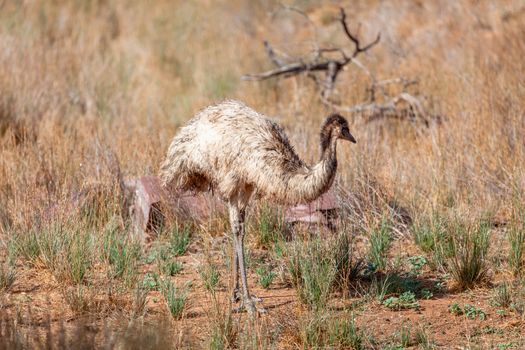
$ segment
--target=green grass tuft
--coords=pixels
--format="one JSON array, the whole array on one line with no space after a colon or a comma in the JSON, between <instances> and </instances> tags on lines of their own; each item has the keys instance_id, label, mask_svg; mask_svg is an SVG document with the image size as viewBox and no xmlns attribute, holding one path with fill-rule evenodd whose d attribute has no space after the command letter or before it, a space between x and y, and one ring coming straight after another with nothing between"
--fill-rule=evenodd
<instances>
[{"instance_id":1,"label":"green grass tuft","mask_svg":"<svg viewBox=\"0 0 525 350\"><path fill-rule=\"evenodd\" d=\"M138 261L141 256L141 247L139 243L131 239L124 233L113 228L106 231L105 233L103 245L103 256L110 266L110 278L123 278L127 286L131 287L135 285L138 271Z\"/></svg>"},{"instance_id":2,"label":"green grass tuft","mask_svg":"<svg viewBox=\"0 0 525 350\"><path fill-rule=\"evenodd\" d=\"M171 252L176 256L183 255L186 251L188 247L190 240L190 229L187 225L181 230L176 224L170 234L169 240Z\"/></svg>"},{"instance_id":3,"label":"green grass tuft","mask_svg":"<svg viewBox=\"0 0 525 350\"><path fill-rule=\"evenodd\" d=\"M253 229L256 233L256 237L258 245L269 250L283 240L285 227L283 214L280 210L272 208L267 204L263 204L260 209L257 217L257 221L253 224Z\"/></svg>"},{"instance_id":4,"label":"green grass tuft","mask_svg":"<svg viewBox=\"0 0 525 350\"><path fill-rule=\"evenodd\" d=\"M373 229L370 235L369 258L376 268L383 270L387 267L387 255L391 242L391 225L388 219L383 218L378 228Z\"/></svg>"},{"instance_id":5,"label":"green grass tuft","mask_svg":"<svg viewBox=\"0 0 525 350\"><path fill-rule=\"evenodd\" d=\"M292 277L292 283L301 301L310 308L314 310L318 310L322 309L326 306L335 276L336 272L336 267L334 262L330 255L329 245L323 243L319 240L315 240L307 243L296 243L289 252L288 265L288 269Z\"/></svg>"},{"instance_id":6,"label":"green grass tuft","mask_svg":"<svg viewBox=\"0 0 525 350\"><path fill-rule=\"evenodd\" d=\"M342 318L333 320L329 323L328 336L328 343L331 348L338 349L363 349L364 347L365 336L357 327L353 317L348 318Z\"/></svg>"},{"instance_id":7,"label":"green grass tuft","mask_svg":"<svg viewBox=\"0 0 525 350\"><path fill-rule=\"evenodd\" d=\"M272 269L266 266L261 266L256 269L256 272L258 276L258 281L261 286L265 289L268 289L276 275L272 270Z\"/></svg>"},{"instance_id":8,"label":"green grass tuft","mask_svg":"<svg viewBox=\"0 0 525 350\"><path fill-rule=\"evenodd\" d=\"M218 268L214 263L210 262L209 261L206 265L201 268L200 274L203 281L203 283L205 287L208 291L214 291L218 285L220 281L220 272Z\"/></svg>"},{"instance_id":9,"label":"green grass tuft","mask_svg":"<svg viewBox=\"0 0 525 350\"><path fill-rule=\"evenodd\" d=\"M470 288L485 279L487 271L487 253L489 245L489 227L487 223L483 221L476 225L472 226L456 221L453 227L454 230L452 234L451 247L453 254L448 259L447 269L458 285L461 289Z\"/></svg>"},{"instance_id":10,"label":"green grass tuft","mask_svg":"<svg viewBox=\"0 0 525 350\"><path fill-rule=\"evenodd\" d=\"M187 306L187 290L182 291L178 290L174 284L171 281L167 280L162 283L161 292L164 297L168 309L171 315L176 319L181 319Z\"/></svg>"}]
</instances>

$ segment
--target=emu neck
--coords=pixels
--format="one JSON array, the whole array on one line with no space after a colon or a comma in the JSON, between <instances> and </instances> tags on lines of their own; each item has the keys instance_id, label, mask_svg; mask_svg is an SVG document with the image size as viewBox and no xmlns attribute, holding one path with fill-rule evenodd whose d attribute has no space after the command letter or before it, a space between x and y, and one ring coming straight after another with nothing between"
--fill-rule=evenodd
<instances>
[{"instance_id":1,"label":"emu neck","mask_svg":"<svg viewBox=\"0 0 525 350\"><path fill-rule=\"evenodd\" d=\"M299 173L291 177L288 183L288 202L293 203L304 203L312 201L319 197L329 189L333 182L337 168L336 149L337 138L331 136L328 141L321 136L321 158L319 162L311 167L305 172Z\"/></svg>"},{"instance_id":2,"label":"emu neck","mask_svg":"<svg viewBox=\"0 0 525 350\"><path fill-rule=\"evenodd\" d=\"M331 132L329 135L325 135L321 134L321 138L320 142L321 148L321 153L320 162L327 161L331 161L337 163L336 154L336 152L337 138L331 135Z\"/></svg>"}]
</instances>

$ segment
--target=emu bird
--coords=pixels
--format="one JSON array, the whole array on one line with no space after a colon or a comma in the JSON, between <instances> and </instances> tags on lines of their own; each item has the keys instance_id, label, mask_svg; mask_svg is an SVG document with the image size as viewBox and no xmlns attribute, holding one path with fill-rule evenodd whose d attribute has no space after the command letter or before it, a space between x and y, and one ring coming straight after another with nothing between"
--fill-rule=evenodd
<instances>
[{"instance_id":1,"label":"emu bird","mask_svg":"<svg viewBox=\"0 0 525 350\"><path fill-rule=\"evenodd\" d=\"M234 258L233 263L234 282L233 301L238 302L252 314L256 311L265 312L262 308L256 307L257 298L250 295L246 277L244 254L245 217L246 209L252 199L264 199L283 204L293 204L309 202L317 198L329 189L333 182L337 168L336 147L338 139L357 142L349 131L347 120L337 114L330 115L322 125L320 136L321 142L321 157L319 163L309 167L299 158L283 130L280 126L240 102L230 100L203 109L179 131L172 141L160 170L160 176L163 187L173 190L212 191L220 196L228 205L230 222L233 233ZM239 273L242 284L242 296L239 295Z\"/></svg>"}]
</instances>

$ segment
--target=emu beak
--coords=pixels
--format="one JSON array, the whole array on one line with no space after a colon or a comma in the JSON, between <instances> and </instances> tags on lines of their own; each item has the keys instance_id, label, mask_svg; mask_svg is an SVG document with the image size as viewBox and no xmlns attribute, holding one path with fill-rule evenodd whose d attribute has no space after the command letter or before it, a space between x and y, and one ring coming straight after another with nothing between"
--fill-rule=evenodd
<instances>
[{"instance_id":1,"label":"emu beak","mask_svg":"<svg viewBox=\"0 0 525 350\"><path fill-rule=\"evenodd\" d=\"M349 133L351 132L345 131L342 134L342 139L347 140L353 143L356 143L356 141L354 137Z\"/></svg>"}]
</instances>

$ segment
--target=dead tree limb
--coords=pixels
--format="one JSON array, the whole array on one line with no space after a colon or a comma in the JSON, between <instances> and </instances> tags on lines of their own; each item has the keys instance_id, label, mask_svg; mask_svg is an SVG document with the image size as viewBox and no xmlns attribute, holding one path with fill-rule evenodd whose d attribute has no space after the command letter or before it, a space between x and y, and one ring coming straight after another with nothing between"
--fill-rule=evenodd
<instances>
[{"instance_id":1,"label":"dead tree limb","mask_svg":"<svg viewBox=\"0 0 525 350\"><path fill-rule=\"evenodd\" d=\"M413 120L420 119L428 126L428 121L423 105L417 97L408 91L409 86L418 84L417 80L402 77L383 80L378 80L375 76L358 58L360 54L371 49L379 43L382 37L379 32L374 40L366 44L362 44L358 35L359 30L354 33L350 30L345 10L341 7L338 20L344 34L353 47L353 52L339 47L321 47L317 40L317 28L313 22L306 13L292 7L284 6L285 10L296 12L307 19L314 29L315 35L313 54L307 59L291 58L282 54L277 53L268 41L264 41L264 46L269 59L276 68L261 73L244 75L241 79L251 81L260 81L272 78L284 78L303 74L313 80L319 92L321 102L330 108L342 112L367 114L369 120L378 119L384 117L401 117ZM367 89L368 98L366 102L351 106L342 106L333 102L330 98L334 90L339 74L348 64L353 64L367 75L372 82ZM401 92L396 95L391 94L391 86L396 86L397 92L401 86Z\"/></svg>"},{"instance_id":2,"label":"dead tree limb","mask_svg":"<svg viewBox=\"0 0 525 350\"><path fill-rule=\"evenodd\" d=\"M354 44L354 50L351 55L347 54L344 49L338 48L320 48L317 44L314 53L314 58L308 62L300 61L287 64L276 56L275 52L268 42L264 40L264 45L269 58L273 64L278 68L257 74L250 74L242 76L242 80L258 81L281 76L287 77L303 73L320 72L325 72L326 76L322 89L322 95L329 95L340 71L360 54L367 51L380 42L380 34L378 34L375 40L363 46L357 36L350 31L346 19L346 13L341 7L339 20L346 36ZM341 55L338 59L327 57L323 54L337 52ZM305 13L301 12L301 14L309 19Z\"/></svg>"}]
</instances>

